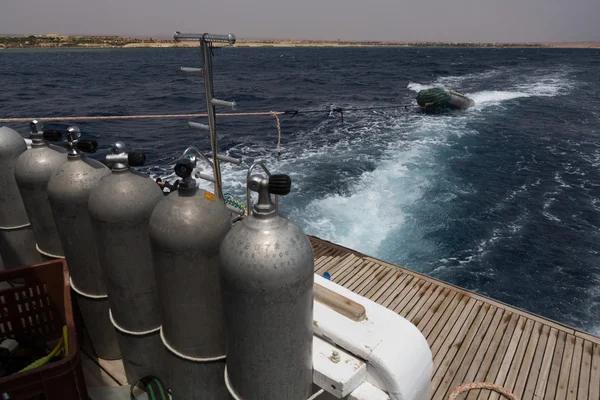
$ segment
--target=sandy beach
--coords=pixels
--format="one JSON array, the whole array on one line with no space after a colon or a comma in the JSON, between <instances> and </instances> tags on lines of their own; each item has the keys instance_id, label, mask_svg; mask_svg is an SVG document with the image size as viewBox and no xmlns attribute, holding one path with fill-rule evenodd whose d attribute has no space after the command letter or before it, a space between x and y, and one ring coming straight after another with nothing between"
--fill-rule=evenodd
<instances>
[{"instance_id":1,"label":"sandy beach","mask_svg":"<svg viewBox=\"0 0 600 400\"><path fill-rule=\"evenodd\" d=\"M234 47L444 47L467 48L576 48L600 48L600 41L574 42L524 42L520 43L498 42L435 42L417 41L413 42L405 41L341 41L284 39L260 40L239 38ZM26 37L0 37L0 47L17 48L53 48L57 47L66 48L163 48L186 47L198 47L198 42L175 42L171 40L159 40L147 38L135 38L112 36L101 37L97 36L59 36L53 35L35 38L35 41L29 42Z\"/></svg>"},{"instance_id":2,"label":"sandy beach","mask_svg":"<svg viewBox=\"0 0 600 400\"><path fill-rule=\"evenodd\" d=\"M472 43L450 42L365 42L309 41L281 40L265 41L243 40L238 40L234 47L467 47L484 48L488 47L493 48L600 48L600 41L592 42L560 42L538 43ZM163 41L165 42L145 43L133 43L125 44L122 48L139 48L148 47L155 48L178 47L197 47L199 43L193 42L179 42Z\"/></svg>"}]
</instances>

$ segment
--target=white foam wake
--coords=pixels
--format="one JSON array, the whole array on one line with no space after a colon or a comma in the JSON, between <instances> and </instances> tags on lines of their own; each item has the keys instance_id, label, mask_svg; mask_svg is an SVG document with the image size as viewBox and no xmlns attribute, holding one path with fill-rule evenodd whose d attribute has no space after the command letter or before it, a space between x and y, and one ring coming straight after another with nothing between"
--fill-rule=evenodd
<instances>
[{"instance_id":1,"label":"white foam wake","mask_svg":"<svg viewBox=\"0 0 600 400\"><path fill-rule=\"evenodd\" d=\"M406 86L410 90L416 92L435 87L447 87L464 93L475 101L475 111L486 107L499 104L505 101L521 98L536 97L553 97L568 93L573 85L568 76L568 71L563 70L557 71L536 71L524 78L516 72L502 69L496 69L480 73L455 76L441 77L430 83L423 83L411 82ZM491 86L488 82L490 78L496 77L506 73L506 79L495 79L497 88L491 88L484 90L476 90L484 86Z\"/></svg>"}]
</instances>

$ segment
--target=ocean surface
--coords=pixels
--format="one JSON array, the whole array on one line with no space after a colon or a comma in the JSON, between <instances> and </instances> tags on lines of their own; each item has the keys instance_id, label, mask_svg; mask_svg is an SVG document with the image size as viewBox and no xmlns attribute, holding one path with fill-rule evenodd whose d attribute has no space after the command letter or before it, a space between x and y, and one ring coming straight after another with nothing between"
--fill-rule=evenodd
<instances>
[{"instance_id":1,"label":"ocean surface","mask_svg":"<svg viewBox=\"0 0 600 400\"><path fill-rule=\"evenodd\" d=\"M237 102L239 111L320 110L324 112L281 116L281 155L277 154L276 120L272 117L218 118L219 151L244 158L245 166L223 165L224 191L244 200L246 167L254 160L263 160L272 172L291 174L294 190L280 202L282 213L297 222L304 231L590 332L600 334L600 50L524 49L340 48L231 48L215 50L214 67L216 97ZM206 112L201 76L182 76L179 66L201 66L200 50L186 49L50 50L1 50L0 55L0 117L19 117L160 114ZM123 140L131 149L147 151L148 165L141 170L155 177L173 179L173 163L190 144L210 151L208 134L187 128L187 119L162 120L96 121L78 123L85 137L98 139L104 152L114 141ZM467 93L477 104L470 110L442 115L424 115L415 111L417 90L442 85ZM330 104L344 108L399 107L345 112L343 124L339 114L325 111ZM26 135L29 127L23 124L4 124ZM67 128L66 124L46 123L46 127Z\"/></svg>"}]
</instances>

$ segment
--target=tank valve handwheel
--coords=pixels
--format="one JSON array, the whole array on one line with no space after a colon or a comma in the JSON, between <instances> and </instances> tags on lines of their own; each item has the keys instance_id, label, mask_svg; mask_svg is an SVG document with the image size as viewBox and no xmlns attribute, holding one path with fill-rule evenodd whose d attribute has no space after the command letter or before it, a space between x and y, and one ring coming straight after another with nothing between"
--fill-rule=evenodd
<instances>
[{"instance_id":1,"label":"tank valve handwheel","mask_svg":"<svg viewBox=\"0 0 600 400\"><path fill-rule=\"evenodd\" d=\"M144 165L146 161L146 157L145 153L139 152L129 152L127 156L128 164L135 167Z\"/></svg>"},{"instance_id":2,"label":"tank valve handwheel","mask_svg":"<svg viewBox=\"0 0 600 400\"><path fill-rule=\"evenodd\" d=\"M98 143L96 140L86 139L79 139L81 140L77 140L76 147L78 150L87 153L95 153L98 149L99 148Z\"/></svg>"},{"instance_id":3,"label":"tank valve handwheel","mask_svg":"<svg viewBox=\"0 0 600 400\"><path fill-rule=\"evenodd\" d=\"M60 130L52 129L50 130L44 130L43 133L43 139L47 141L49 141L56 142L61 140L63 136L63 134Z\"/></svg>"},{"instance_id":4,"label":"tank valve handwheel","mask_svg":"<svg viewBox=\"0 0 600 400\"><path fill-rule=\"evenodd\" d=\"M290 193L291 189L291 179L289 175L283 174L274 174L269 177L268 187L269 193L277 195L286 195Z\"/></svg>"},{"instance_id":5,"label":"tank valve handwheel","mask_svg":"<svg viewBox=\"0 0 600 400\"><path fill-rule=\"evenodd\" d=\"M188 158L184 158L177 161L174 169L177 176L181 177L182 178L186 178L190 177L194 169L194 165L193 161Z\"/></svg>"}]
</instances>

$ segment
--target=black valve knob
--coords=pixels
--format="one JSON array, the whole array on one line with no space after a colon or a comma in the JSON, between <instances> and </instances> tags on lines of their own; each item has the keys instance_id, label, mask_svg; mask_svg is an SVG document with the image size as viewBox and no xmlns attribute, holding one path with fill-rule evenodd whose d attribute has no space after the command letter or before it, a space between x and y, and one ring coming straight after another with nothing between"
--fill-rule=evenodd
<instances>
[{"instance_id":1,"label":"black valve knob","mask_svg":"<svg viewBox=\"0 0 600 400\"><path fill-rule=\"evenodd\" d=\"M95 153L98 149L98 144L96 140L81 139L76 142L76 148L81 151L88 153Z\"/></svg>"},{"instance_id":2,"label":"black valve knob","mask_svg":"<svg viewBox=\"0 0 600 400\"><path fill-rule=\"evenodd\" d=\"M61 140L63 136L63 133L59 130L54 129L50 130L44 130L43 133L43 139L49 141L55 142Z\"/></svg>"},{"instance_id":3,"label":"black valve knob","mask_svg":"<svg viewBox=\"0 0 600 400\"><path fill-rule=\"evenodd\" d=\"M140 152L131 152L127 154L127 157L129 166L142 166L144 165L146 160L146 156L144 153Z\"/></svg>"},{"instance_id":4,"label":"black valve knob","mask_svg":"<svg viewBox=\"0 0 600 400\"><path fill-rule=\"evenodd\" d=\"M191 159L185 158L184 158L177 161L174 169L176 174L177 175L182 178L186 178L190 176L191 176L192 173L194 168L194 164Z\"/></svg>"},{"instance_id":5,"label":"black valve knob","mask_svg":"<svg viewBox=\"0 0 600 400\"><path fill-rule=\"evenodd\" d=\"M291 179L288 175L284 174L274 174L269 177L269 181L268 186L269 193L277 195L287 195L291 190Z\"/></svg>"}]
</instances>

